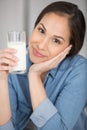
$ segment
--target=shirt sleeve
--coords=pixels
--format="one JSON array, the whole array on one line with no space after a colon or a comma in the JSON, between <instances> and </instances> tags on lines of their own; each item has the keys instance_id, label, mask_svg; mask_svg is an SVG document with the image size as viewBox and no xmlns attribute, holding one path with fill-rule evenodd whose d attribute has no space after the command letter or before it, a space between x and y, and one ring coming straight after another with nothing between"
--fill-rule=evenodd
<instances>
[{"instance_id":1,"label":"shirt sleeve","mask_svg":"<svg viewBox=\"0 0 87 130\"><path fill-rule=\"evenodd\" d=\"M14 129L23 129L24 126L25 128L26 123L29 119L31 113L31 109L30 106L27 105L27 101L25 104L25 99L23 94L24 94L23 90L22 92L22 85L20 84L20 79L22 81L22 79L25 77L22 77L21 76L19 81L18 77L15 75L9 75L8 80L9 89L10 101L11 111L12 115L11 119ZM20 87L19 85L21 85ZM10 128L9 130L11 130Z\"/></svg>"},{"instance_id":2,"label":"shirt sleeve","mask_svg":"<svg viewBox=\"0 0 87 130\"><path fill-rule=\"evenodd\" d=\"M14 128L11 120L8 120L10 121L5 124L1 126L0 125L0 130L16 130Z\"/></svg>"},{"instance_id":3,"label":"shirt sleeve","mask_svg":"<svg viewBox=\"0 0 87 130\"><path fill-rule=\"evenodd\" d=\"M57 113L57 111L56 106L55 108L51 101L47 98L48 99L46 99L37 107L33 113L30 118L34 123L36 125L39 127L42 127L51 117Z\"/></svg>"}]
</instances>

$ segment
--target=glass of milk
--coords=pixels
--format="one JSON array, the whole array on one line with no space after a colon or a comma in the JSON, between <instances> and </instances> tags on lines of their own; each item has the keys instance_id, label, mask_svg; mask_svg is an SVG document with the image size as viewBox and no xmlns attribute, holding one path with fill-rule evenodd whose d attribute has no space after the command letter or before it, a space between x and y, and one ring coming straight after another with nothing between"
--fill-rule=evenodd
<instances>
[{"instance_id":1,"label":"glass of milk","mask_svg":"<svg viewBox=\"0 0 87 130\"><path fill-rule=\"evenodd\" d=\"M22 74L26 72L26 33L24 31L20 32L14 31L10 31L9 33L8 31L7 40L7 46L8 48L12 48L17 50L17 53L15 54L18 58L18 65L13 68L14 69L9 72L11 73L15 74L13 73L18 74Z\"/></svg>"}]
</instances>

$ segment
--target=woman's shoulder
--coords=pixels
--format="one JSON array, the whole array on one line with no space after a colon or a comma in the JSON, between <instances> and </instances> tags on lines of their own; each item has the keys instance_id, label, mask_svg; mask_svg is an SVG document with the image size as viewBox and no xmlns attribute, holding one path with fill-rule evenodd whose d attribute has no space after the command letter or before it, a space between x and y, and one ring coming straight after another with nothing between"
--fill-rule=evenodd
<instances>
[{"instance_id":1,"label":"woman's shoulder","mask_svg":"<svg viewBox=\"0 0 87 130\"><path fill-rule=\"evenodd\" d=\"M83 64L87 64L87 59L84 57L80 55L77 55L71 58L71 64L72 66L77 65Z\"/></svg>"},{"instance_id":2,"label":"woman's shoulder","mask_svg":"<svg viewBox=\"0 0 87 130\"><path fill-rule=\"evenodd\" d=\"M78 54L79 55L76 55L72 57L68 57L63 60L58 67L58 69L62 70L66 70L70 68L81 68L83 65L85 70L85 67L87 67L87 59L84 57Z\"/></svg>"},{"instance_id":3,"label":"woman's shoulder","mask_svg":"<svg viewBox=\"0 0 87 130\"><path fill-rule=\"evenodd\" d=\"M72 57L68 59L67 59L69 63L68 62L68 67L66 68L70 68L72 73L75 74L79 75L77 74L83 74L87 76L87 59L84 57L80 55L76 55Z\"/></svg>"}]
</instances>

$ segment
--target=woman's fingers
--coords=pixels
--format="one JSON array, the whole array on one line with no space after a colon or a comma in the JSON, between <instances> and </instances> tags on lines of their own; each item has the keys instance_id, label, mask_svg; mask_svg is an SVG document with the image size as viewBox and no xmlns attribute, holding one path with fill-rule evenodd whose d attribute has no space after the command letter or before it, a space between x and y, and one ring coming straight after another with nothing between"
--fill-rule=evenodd
<instances>
[{"instance_id":1,"label":"woman's fingers","mask_svg":"<svg viewBox=\"0 0 87 130\"><path fill-rule=\"evenodd\" d=\"M0 61L1 59L1 58L5 58L10 59L14 61L18 60L16 56L15 55L11 53L11 54L6 52L5 53L1 53L0 56Z\"/></svg>"},{"instance_id":2,"label":"woman's fingers","mask_svg":"<svg viewBox=\"0 0 87 130\"><path fill-rule=\"evenodd\" d=\"M15 67L8 66L2 65L4 66L0 65L0 71L7 71L8 69L8 71L13 69Z\"/></svg>"},{"instance_id":3,"label":"woman's fingers","mask_svg":"<svg viewBox=\"0 0 87 130\"><path fill-rule=\"evenodd\" d=\"M12 60L7 59L5 58L1 58L0 60L0 64L4 64L12 66L14 66L18 63L12 61Z\"/></svg>"},{"instance_id":4,"label":"woman's fingers","mask_svg":"<svg viewBox=\"0 0 87 130\"><path fill-rule=\"evenodd\" d=\"M0 58L4 58L3 57L14 60L17 60L17 57L15 56L16 50L12 49L4 49L6 50L1 50L0 53Z\"/></svg>"},{"instance_id":5,"label":"woman's fingers","mask_svg":"<svg viewBox=\"0 0 87 130\"><path fill-rule=\"evenodd\" d=\"M0 70L8 70L13 69L11 68L17 65L18 58L17 60L17 57L15 55L16 51L17 50L13 49L7 48L9 49L0 50Z\"/></svg>"},{"instance_id":6,"label":"woman's fingers","mask_svg":"<svg viewBox=\"0 0 87 130\"><path fill-rule=\"evenodd\" d=\"M8 48L7 48L3 50L0 50L0 54L3 53L7 52L8 53L16 53L17 52L16 49Z\"/></svg>"},{"instance_id":7,"label":"woman's fingers","mask_svg":"<svg viewBox=\"0 0 87 130\"><path fill-rule=\"evenodd\" d=\"M50 60L40 64L43 64L41 65L45 67L46 65L47 69L51 69L57 67L60 62L64 59L71 49L72 46L70 44L70 46L65 49L65 50L60 53L55 57L51 59Z\"/></svg>"},{"instance_id":8,"label":"woman's fingers","mask_svg":"<svg viewBox=\"0 0 87 130\"><path fill-rule=\"evenodd\" d=\"M72 46L71 45L68 47L63 51L51 60L50 67L50 68L54 67L53 68L57 67L60 62L65 58L67 54L69 54L70 51Z\"/></svg>"},{"instance_id":9,"label":"woman's fingers","mask_svg":"<svg viewBox=\"0 0 87 130\"><path fill-rule=\"evenodd\" d=\"M69 54L70 51L72 47L72 45L71 45L68 47L63 51L56 56L55 59L58 58L62 58L64 55L64 57L68 54Z\"/></svg>"}]
</instances>

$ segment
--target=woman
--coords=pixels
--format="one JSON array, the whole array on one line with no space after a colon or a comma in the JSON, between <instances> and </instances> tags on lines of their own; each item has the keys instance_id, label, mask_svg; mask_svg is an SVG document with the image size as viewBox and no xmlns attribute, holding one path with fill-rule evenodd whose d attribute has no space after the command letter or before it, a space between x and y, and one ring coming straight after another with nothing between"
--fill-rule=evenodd
<instances>
[{"instance_id":1,"label":"woman","mask_svg":"<svg viewBox=\"0 0 87 130\"><path fill-rule=\"evenodd\" d=\"M37 19L35 25L34 29L29 40L27 51L29 52L27 55L27 72L22 75L8 75L8 71L12 69L17 64L18 60L15 56L16 50L10 49L0 50L0 74L1 72L0 81L0 130L23 130L24 128L30 130L30 129L47 130L85 130L85 116L84 109L86 104L87 96L87 89L86 85L87 83L86 79L87 75L87 60L83 57L77 54L82 47L84 39L85 31L85 22L84 17L81 11L77 6L71 3L65 2L54 2L46 7L40 14ZM33 128L27 128L32 124ZM9 94L10 96L10 102L9 99Z\"/></svg>"}]
</instances>

